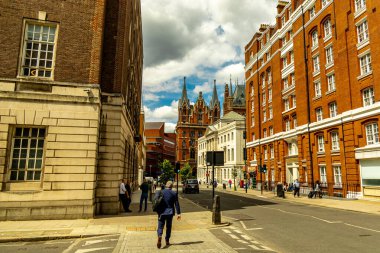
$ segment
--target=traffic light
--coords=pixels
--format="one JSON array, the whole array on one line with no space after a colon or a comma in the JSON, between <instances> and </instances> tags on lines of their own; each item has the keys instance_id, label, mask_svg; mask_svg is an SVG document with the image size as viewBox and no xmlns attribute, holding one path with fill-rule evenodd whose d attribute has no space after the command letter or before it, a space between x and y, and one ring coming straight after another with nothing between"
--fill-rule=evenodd
<instances>
[{"instance_id":1,"label":"traffic light","mask_svg":"<svg viewBox=\"0 0 380 253\"><path fill-rule=\"evenodd\" d=\"M262 165L261 167L260 165L260 172L262 173L266 173L267 172L267 168L266 165Z\"/></svg>"},{"instance_id":2,"label":"traffic light","mask_svg":"<svg viewBox=\"0 0 380 253\"><path fill-rule=\"evenodd\" d=\"M175 167L175 173L177 173L177 175L180 171L180 162L176 162Z\"/></svg>"},{"instance_id":3,"label":"traffic light","mask_svg":"<svg viewBox=\"0 0 380 253\"><path fill-rule=\"evenodd\" d=\"M247 149L245 148L243 148L243 160L247 160Z\"/></svg>"}]
</instances>

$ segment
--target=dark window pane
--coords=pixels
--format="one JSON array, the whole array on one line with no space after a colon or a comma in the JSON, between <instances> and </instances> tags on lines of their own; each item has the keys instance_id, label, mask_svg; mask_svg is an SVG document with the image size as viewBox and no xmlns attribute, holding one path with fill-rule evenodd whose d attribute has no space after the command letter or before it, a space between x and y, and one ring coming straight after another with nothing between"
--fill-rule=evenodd
<instances>
[{"instance_id":1,"label":"dark window pane","mask_svg":"<svg viewBox=\"0 0 380 253\"><path fill-rule=\"evenodd\" d=\"M19 171L18 178L18 180L24 180L25 178L25 171Z\"/></svg>"},{"instance_id":2,"label":"dark window pane","mask_svg":"<svg viewBox=\"0 0 380 253\"><path fill-rule=\"evenodd\" d=\"M31 62L31 66L32 66L36 67L37 65L37 60L32 60Z\"/></svg>"},{"instance_id":3,"label":"dark window pane","mask_svg":"<svg viewBox=\"0 0 380 253\"><path fill-rule=\"evenodd\" d=\"M32 47L32 43L31 42L27 42L27 49L29 49L29 51ZM28 35L29 37L29 34Z\"/></svg>"},{"instance_id":4,"label":"dark window pane","mask_svg":"<svg viewBox=\"0 0 380 253\"><path fill-rule=\"evenodd\" d=\"M24 148L28 148L28 139L24 139L23 138L21 147Z\"/></svg>"},{"instance_id":5,"label":"dark window pane","mask_svg":"<svg viewBox=\"0 0 380 253\"><path fill-rule=\"evenodd\" d=\"M16 128L16 131L15 136L17 137L21 136L22 132L22 128Z\"/></svg>"},{"instance_id":6,"label":"dark window pane","mask_svg":"<svg viewBox=\"0 0 380 253\"><path fill-rule=\"evenodd\" d=\"M25 59L25 61L24 65L29 66L30 66L30 59Z\"/></svg>"},{"instance_id":7,"label":"dark window pane","mask_svg":"<svg viewBox=\"0 0 380 253\"><path fill-rule=\"evenodd\" d=\"M29 68L23 68L23 75L25 76L29 76Z\"/></svg>"},{"instance_id":8,"label":"dark window pane","mask_svg":"<svg viewBox=\"0 0 380 253\"><path fill-rule=\"evenodd\" d=\"M30 159L28 162L28 169L34 169L34 160Z\"/></svg>"},{"instance_id":9,"label":"dark window pane","mask_svg":"<svg viewBox=\"0 0 380 253\"><path fill-rule=\"evenodd\" d=\"M27 156L27 149L21 149L21 154L20 158L26 158Z\"/></svg>"},{"instance_id":10,"label":"dark window pane","mask_svg":"<svg viewBox=\"0 0 380 253\"><path fill-rule=\"evenodd\" d=\"M29 135L29 130L31 129L27 128L24 128L23 131L23 135L21 136L26 137L30 136Z\"/></svg>"},{"instance_id":11,"label":"dark window pane","mask_svg":"<svg viewBox=\"0 0 380 253\"><path fill-rule=\"evenodd\" d=\"M10 180L17 180L17 171L11 171Z\"/></svg>"},{"instance_id":12,"label":"dark window pane","mask_svg":"<svg viewBox=\"0 0 380 253\"><path fill-rule=\"evenodd\" d=\"M44 71L40 70L38 73L39 78L40 77L43 77L44 75Z\"/></svg>"},{"instance_id":13,"label":"dark window pane","mask_svg":"<svg viewBox=\"0 0 380 253\"><path fill-rule=\"evenodd\" d=\"M34 178L34 180L40 180L41 176L41 171L35 171Z\"/></svg>"},{"instance_id":14,"label":"dark window pane","mask_svg":"<svg viewBox=\"0 0 380 253\"><path fill-rule=\"evenodd\" d=\"M26 164L26 160L24 159L20 159L19 166L20 169L24 169Z\"/></svg>"},{"instance_id":15,"label":"dark window pane","mask_svg":"<svg viewBox=\"0 0 380 253\"><path fill-rule=\"evenodd\" d=\"M36 153L36 149L30 149L29 154L29 158L34 158Z\"/></svg>"},{"instance_id":16,"label":"dark window pane","mask_svg":"<svg viewBox=\"0 0 380 253\"><path fill-rule=\"evenodd\" d=\"M20 148L21 144L21 140L19 139L15 139L14 142L14 148Z\"/></svg>"},{"instance_id":17,"label":"dark window pane","mask_svg":"<svg viewBox=\"0 0 380 253\"><path fill-rule=\"evenodd\" d=\"M38 56L38 51L33 51L32 54L32 58L37 58Z\"/></svg>"},{"instance_id":18,"label":"dark window pane","mask_svg":"<svg viewBox=\"0 0 380 253\"><path fill-rule=\"evenodd\" d=\"M39 129L39 137L45 137L45 129L41 128L43 129Z\"/></svg>"},{"instance_id":19,"label":"dark window pane","mask_svg":"<svg viewBox=\"0 0 380 253\"><path fill-rule=\"evenodd\" d=\"M36 148L37 146L37 140L36 139L32 139L31 141L30 148Z\"/></svg>"},{"instance_id":20,"label":"dark window pane","mask_svg":"<svg viewBox=\"0 0 380 253\"><path fill-rule=\"evenodd\" d=\"M38 148L43 148L44 142L44 140L39 140L38 143Z\"/></svg>"},{"instance_id":21,"label":"dark window pane","mask_svg":"<svg viewBox=\"0 0 380 253\"><path fill-rule=\"evenodd\" d=\"M14 149L13 152L13 158L19 158L20 150L18 149Z\"/></svg>"},{"instance_id":22,"label":"dark window pane","mask_svg":"<svg viewBox=\"0 0 380 253\"><path fill-rule=\"evenodd\" d=\"M45 71L45 77L51 77L51 71Z\"/></svg>"},{"instance_id":23,"label":"dark window pane","mask_svg":"<svg viewBox=\"0 0 380 253\"><path fill-rule=\"evenodd\" d=\"M27 174L27 180L33 180L33 177L34 171L28 171Z\"/></svg>"},{"instance_id":24,"label":"dark window pane","mask_svg":"<svg viewBox=\"0 0 380 253\"><path fill-rule=\"evenodd\" d=\"M47 45L46 44L42 44L41 46L41 50L46 51L47 47Z\"/></svg>"},{"instance_id":25,"label":"dark window pane","mask_svg":"<svg viewBox=\"0 0 380 253\"><path fill-rule=\"evenodd\" d=\"M42 159L37 159L36 161L35 168L38 169L42 168Z\"/></svg>"},{"instance_id":26,"label":"dark window pane","mask_svg":"<svg viewBox=\"0 0 380 253\"><path fill-rule=\"evenodd\" d=\"M54 46L55 45L48 45L48 51L53 52Z\"/></svg>"},{"instance_id":27,"label":"dark window pane","mask_svg":"<svg viewBox=\"0 0 380 253\"><path fill-rule=\"evenodd\" d=\"M37 152L37 158L42 158L43 156L43 149L38 149Z\"/></svg>"},{"instance_id":28,"label":"dark window pane","mask_svg":"<svg viewBox=\"0 0 380 253\"><path fill-rule=\"evenodd\" d=\"M12 167L10 168L14 169L17 169L18 167L18 159L13 159L12 162Z\"/></svg>"},{"instance_id":29,"label":"dark window pane","mask_svg":"<svg viewBox=\"0 0 380 253\"><path fill-rule=\"evenodd\" d=\"M46 63L46 67L49 68L53 67L52 66L52 61L47 61Z\"/></svg>"},{"instance_id":30,"label":"dark window pane","mask_svg":"<svg viewBox=\"0 0 380 253\"><path fill-rule=\"evenodd\" d=\"M38 128L32 128L32 137L37 137L38 132Z\"/></svg>"}]
</instances>

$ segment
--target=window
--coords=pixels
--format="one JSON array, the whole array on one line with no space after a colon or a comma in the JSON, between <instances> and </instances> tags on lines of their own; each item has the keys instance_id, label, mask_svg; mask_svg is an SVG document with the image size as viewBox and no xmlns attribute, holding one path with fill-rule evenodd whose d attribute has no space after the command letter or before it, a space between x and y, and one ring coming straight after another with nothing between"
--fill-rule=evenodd
<instances>
[{"instance_id":1,"label":"window","mask_svg":"<svg viewBox=\"0 0 380 253\"><path fill-rule=\"evenodd\" d=\"M325 166L320 166L320 183L325 184L327 183L327 179L326 168Z\"/></svg>"},{"instance_id":2,"label":"window","mask_svg":"<svg viewBox=\"0 0 380 253\"><path fill-rule=\"evenodd\" d=\"M262 84L262 88L265 88L266 85L265 80L265 76L263 73L261 76Z\"/></svg>"},{"instance_id":3,"label":"window","mask_svg":"<svg viewBox=\"0 0 380 253\"><path fill-rule=\"evenodd\" d=\"M43 151L45 139L45 128L30 128L16 127L12 139L12 145L10 173L10 180L15 181L38 181L41 179L43 155Z\"/></svg>"},{"instance_id":4,"label":"window","mask_svg":"<svg viewBox=\"0 0 380 253\"><path fill-rule=\"evenodd\" d=\"M332 75L327 76L328 90L329 91L334 91L336 89L335 82L335 74L330 74Z\"/></svg>"},{"instance_id":5,"label":"window","mask_svg":"<svg viewBox=\"0 0 380 253\"><path fill-rule=\"evenodd\" d=\"M182 160L186 160L186 152L184 149L182 152Z\"/></svg>"},{"instance_id":6,"label":"window","mask_svg":"<svg viewBox=\"0 0 380 253\"><path fill-rule=\"evenodd\" d=\"M266 34L266 43L268 43L270 39L270 34L268 31Z\"/></svg>"},{"instance_id":7,"label":"window","mask_svg":"<svg viewBox=\"0 0 380 253\"><path fill-rule=\"evenodd\" d=\"M267 160L268 158L268 156L267 147L264 147L264 159Z\"/></svg>"},{"instance_id":8,"label":"window","mask_svg":"<svg viewBox=\"0 0 380 253\"><path fill-rule=\"evenodd\" d=\"M195 159L195 150L193 149L191 149L190 154L190 159Z\"/></svg>"},{"instance_id":9,"label":"window","mask_svg":"<svg viewBox=\"0 0 380 253\"><path fill-rule=\"evenodd\" d=\"M330 1L331 0L322 0L322 7L326 6Z\"/></svg>"},{"instance_id":10,"label":"window","mask_svg":"<svg viewBox=\"0 0 380 253\"><path fill-rule=\"evenodd\" d=\"M357 32L358 42L359 44L364 42L368 40L369 38L368 25L367 20L366 20L358 25L357 26Z\"/></svg>"},{"instance_id":11,"label":"window","mask_svg":"<svg viewBox=\"0 0 380 253\"><path fill-rule=\"evenodd\" d=\"M331 20L329 19L325 21L324 24L324 33L325 39L331 37L332 34L331 29Z\"/></svg>"},{"instance_id":12,"label":"window","mask_svg":"<svg viewBox=\"0 0 380 253\"><path fill-rule=\"evenodd\" d=\"M272 88L268 89L268 102L271 102L272 100Z\"/></svg>"},{"instance_id":13,"label":"window","mask_svg":"<svg viewBox=\"0 0 380 253\"><path fill-rule=\"evenodd\" d=\"M267 136L267 130L265 128L263 131L263 137L266 138Z\"/></svg>"},{"instance_id":14,"label":"window","mask_svg":"<svg viewBox=\"0 0 380 253\"><path fill-rule=\"evenodd\" d=\"M321 121L323 118L323 112L321 107L320 107L316 109L316 121Z\"/></svg>"},{"instance_id":15,"label":"window","mask_svg":"<svg viewBox=\"0 0 380 253\"><path fill-rule=\"evenodd\" d=\"M231 140L235 139L234 138L234 133L232 131L231 136Z\"/></svg>"},{"instance_id":16,"label":"window","mask_svg":"<svg viewBox=\"0 0 380 253\"><path fill-rule=\"evenodd\" d=\"M190 134L191 137L195 137L195 131L191 131Z\"/></svg>"},{"instance_id":17,"label":"window","mask_svg":"<svg viewBox=\"0 0 380 253\"><path fill-rule=\"evenodd\" d=\"M310 9L309 10L310 19L314 17L315 15L315 6L314 6Z\"/></svg>"},{"instance_id":18,"label":"window","mask_svg":"<svg viewBox=\"0 0 380 253\"><path fill-rule=\"evenodd\" d=\"M332 144L331 149L334 150L338 150L340 149L339 144L339 136L338 132L332 132L331 135L331 142Z\"/></svg>"},{"instance_id":19,"label":"window","mask_svg":"<svg viewBox=\"0 0 380 253\"><path fill-rule=\"evenodd\" d=\"M313 58L313 66L314 74L317 73L321 72L320 71L319 58L319 56L317 56Z\"/></svg>"},{"instance_id":20,"label":"window","mask_svg":"<svg viewBox=\"0 0 380 253\"><path fill-rule=\"evenodd\" d=\"M232 148L231 151L231 161L234 161L234 148Z\"/></svg>"},{"instance_id":21,"label":"window","mask_svg":"<svg viewBox=\"0 0 380 253\"><path fill-rule=\"evenodd\" d=\"M356 12L366 8L366 0L355 0L355 8Z\"/></svg>"},{"instance_id":22,"label":"window","mask_svg":"<svg viewBox=\"0 0 380 253\"><path fill-rule=\"evenodd\" d=\"M334 186L338 187L342 187L342 180L341 167L339 166L333 166L334 176Z\"/></svg>"},{"instance_id":23,"label":"window","mask_svg":"<svg viewBox=\"0 0 380 253\"><path fill-rule=\"evenodd\" d=\"M284 26L286 22L286 18L284 14L281 18L281 22L282 28Z\"/></svg>"},{"instance_id":24,"label":"window","mask_svg":"<svg viewBox=\"0 0 380 253\"><path fill-rule=\"evenodd\" d=\"M229 162L230 160L230 149L228 149L228 158L227 158Z\"/></svg>"},{"instance_id":25,"label":"window","mask_svg":"<svg viewBox=\"0 0 380 253\"><path fill-rule=\"evenodd\" d=\"M296 143L292 142L290 143L288 143L288 154L289 156L293 155L297 155L298 153L298 148Z\"/></svg>"},{"instance_id":26,"label":"window","mask_svg":"<svg viewBox=\"0 0 380 253\"><path fill-rule=\"evenodd\" d=\"M251 112L254 112L254 101L251 101Z\"/></svg>"},{"instance_id":27,"label":"window","mask_svg":"<svg viewBox=\"0 0 380 253\"><path fill-rule=\"evenodd\" d=\"M227 140L230 141L230 134L227 135Z\"/></svg>"},{"instance_id":28,"label":"window","mask_svg":"<svg viewBox=\"0 0 380 253\"><path fill-rule=\"evenodd\" d=\"M318 144L318 152L325 152L324 143L324 139L323 135L319 135L317 136Z\"/></svg>"},{"instance_id":29,"label":"window","mask_svg":"<svg viewBox=\"0 0 380 253\"><path fill-rule=\"evenodd\" d=\"M295 115L293 118L293 125L295 129L298 125L297 122L297 118Z\"/></svg>"},{"instance_id":30,"label":"window","mask_svg":"<svg viewBox=\"0 0 380 253\"><path fill-rule=\"evenodd\" d=\"M285 111L289 110L290 106L289 103L289 99L284 99L284 109Z\"/></svg>"},{"instance_id":31,"label":"window","mask_svg":"<svg viewBox=\"0 0 380 253\"><path fill-rule=\"evenodd\" d=\"M376 123L366 124L366 131L367 145L370 145L379 143L379 137L378 128L378 124Z\"/></svg>"},{"instance_id":32,"label":"window","mask_svg":"<svg viewBox=\"0 0 380 253\"><path fill-rule=\"evenodd\" d=\"M289 85L288 82L288 78L284 78L283 81L283 88L284 90L288 89Z\"/></svg>"},{"instance_id":33,"label":"window","mask_svg":"<svg viewBox=\"0 0 380 253\"><path fill-rule=\"evenodd\" d=\"M333 47L331 46L329 47L325 50L326 54L326 66L332 65L334 63L333 54Z\"/></svg>"},{"instance_id":34,"label":"window","mask_svg":"<svg viewBox=\"0 0 380 253\"><path fill-rule=\"evenodd\" d=\"M292 51L291 50L289 54L290 56L290 63L293 63L294 61L294 52Z\"/></svg>"},{"instance_id":35,"label":"window","mask_svg":"<svg viewBox=\"0 0 380 253\"><path fill-rule=\"evenodd\" d=\"M321 84L319 80L318 82L316 82L314 83L315 97L320 97L321 95Z\"/></svg>"},{"instance_id":36,"label":"window","mask_svg":"<svg viewBox=\"0 0 380 253\"><path fill-rule=\"evenodd\" d=\"M368 73L372 72L371 57L371 55L369 54L363 55L365 56L360 57L360 63L361 75L370 74Z\"/></svg>"},{"instance_id":37,"label":"window","mask_svg":"<svg viewBox=\"0 0 380 253\"><path fill-rule=\"evenodd\" d=\"M362 91L363 95L363 106L369 106L375 103L374 94L373 88L371 87L366 89Z\"/></svg>"},{"instance_id":38,"label":"window","mask_svg":"<svg viewBox=\"0 0 380 253\"><path fill-rule=\"evenodd\" d=\"M266 110L263 110L263 122L266 122L267 119Z\"/></svg>"},{"instance_id":39,"label":"window","mask_svg":"<svg viewBox=\"0 0 380 253\"><path fill-rule=\"evenodd\" d=\"M268 80L268 84L270 84L272 80L271 73L271 71L269 71L267 72Z\"/></svg>"},{"instance_id":40,"label":"window","mask_svg":"<svg viewBox=\"0 0 380 253\"><path fill-rule=\"evenodd\" d=\"M251 115L251 126L254 127L255 125L255 120L254 115Z\"/></svg>"},{"instance_id":41,"label":"window","mask_svg":"<svg viewBox=\"0 0 380 253\"><path fill-rule=\"evenodd\" d=\"M314 48L318 46L318 34L317 30L316 30L312 32L312 48Z\"/></svg>"},{"instance_id":42,"label":"window","mask_svg":"<svg viewBox=\"0 0 380 253\"><path fill-rule=\"evenodd\" d=\"M269 128L269 135L272 136L273 134L273 128L271 125Z\"/></svg>"},{"instance_id":43,"label":"window","mask_svg":"<svg viewBox=\"0 0 380 253\"><path fill-rule=\"evenodd\" d=\"M272 119L273 117L273 111L272 107L269 107L269 119Z\"/></svg>"},{"instance_id":44,"label":"window","mask_svg":"<svg viewBox=\"0 0 380 253\"><path fill-rule=\"evenodd\" d=\"M198 133L198 138L202 137L203 135L203 134L200 130Z\"/></svg>"},{"instance_id":45,"label":"window","mask_svg":"<svg viewBox=\"0 0 380 253\"><path fill-rule=\"evenodd\" d=\"M266 103L266 94L265 91L262 95L263 103L264 106Z\"/></svg>"},{"instance_id":46,"label":"window","mask_svg":"<svg viewBox=\"0 0 380 253\"><path fill-rule=\"evenodd\" d=\"M282 60L283 69L287 67L287 58L285 57L283 57Z\"/></svg>"},{"instance_id":47,"label":"window","mask_svg":"<svg viewBox=\"0 0 380 253\"><path fill-rule=\"evenodd\" d=\"M25 33L24 35L22 61L20 75L28 77L49 78L53 78L55 52L56 36L57 27L54 25L31 23L27 22L25 28Z\"/></svg>"},{"instance_id":48,"label":"window","mask_svg":"<svg viewBox=\"0 0 380 253\"><path fill-rule=\"evenodd\" d=\"M289 76L291 76L291 86L295 85L295 74L293 73Z\"/></svg>"},{"instance_id":49,"label":"window","mask_svg":"<svg viewBox=\"0 0 380 253\"><path fill-rule=\"evenodd\" d=\"M286 121L285 119L285 131L290 131L290 122L288 118Z\"/></svg>"},{"instance_id":50,"label":"window","mask_svg":"<svg viewBox=\"0 0 380 253\"><path fill-rule=\"evenodd\" d=\"M270 158L274 158L274 150L273 146L270 146Z\"/></svg>"},{"instance_id":51,"label":"window","mask_svg":"<svg viewBox=\"0 0 380 253\"><path fill-rule=\"evenodd\" d=\"M295 108L296 106L296 97L294 94L292 97L292 108Z\"/></svg>"},{"instance_id":52,"label":"window","mask_svg":"<svg viewBox=\"0 0 380 253\"><path fill-rule=\"evenodd\" d=\"M333 102L329 104L329 107L330 117L336 117L337 115L337 106L336 102Z\"/></svg>"}]
</instances>

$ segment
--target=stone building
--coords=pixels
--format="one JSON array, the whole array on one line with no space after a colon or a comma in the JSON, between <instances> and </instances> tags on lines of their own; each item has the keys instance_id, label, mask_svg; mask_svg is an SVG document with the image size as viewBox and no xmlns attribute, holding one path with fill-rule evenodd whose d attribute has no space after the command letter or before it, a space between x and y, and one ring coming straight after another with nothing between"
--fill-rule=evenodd
<instances>
[{"instance_id":1,"label":"stone building","mask_svg":"<svg viewBox=\"0 0 380 253\"><path fill-rule=\"evenodd\" d=\"M121 178L126 177L135 185L137 181L139 132L139 122L141 99L142 59L142 44L140 0L107 1L103 0L91 1L42 1L38 0L24 1L16 0L0 2L1 15L0 26L3 42L0 47L0 148L0 219L43 219L84 218L93 217L96 213L115 214L119 212L118 187Z\"/></svg>"},{"instance_id":2,"label":"stone building","mask_svg":"<svg viewBox=\"0 0 380 253\"><path fill-rule=\"evenodd\" d=\"M174 133L165 133L165 122L145 122L145 132L147 149L146 152L147 153L146 160L146 176L157 178L161 173L159 169L159 164L163 162L165 159L170 161L174 168L175 162L176 161L175 156L176 145L175 140L176 138Z\"/></svg>"},{"instance_id":3,"label":"stone building","mask_svg":"<svg viewBox=\"0 0 380 253\"><path fill-rule=\"evenodd\" d=\"M209 105L207 105L203 97L202 93L201 91L194 105L191 105L187 95L186 82L186 77L184 79L182 94L178 104L178 121L176 127L176 158L180 163L182 167L185 163L189 163L193 170L193 174L196 175L197 159L197 150L198 146L197 142L198 138L203 136L208 125L209 125L217 121L220 117L221 110L216 88L216 82L214 79L214 85L212 98Z\"/></svg>"},{"instance_id":4,"label":"stone building","mask_svg":"<svg viewBox=\"0 0 380 253\"><path fill-rule=\"evenodd\" d=\"M269 186L278 181L285 181L290 183L298 177L303 185L302 189L307 192L318 179L322 184L324 194L341 197L380 196L380 162L378 124L380 117L380 94L376 88L376 75L380 70L379 58L380 53L378 45L380 38L378 31L380 18L376 11L380 5L379 1L351 0L300 0L296 1L278 1L276 21L274 25L262 25L245 48L248 140L249 156L251 170L257 170L259 165L267 165L267 174L259 174L258 181L269 182Z\"/></svg>"}]
</instances>

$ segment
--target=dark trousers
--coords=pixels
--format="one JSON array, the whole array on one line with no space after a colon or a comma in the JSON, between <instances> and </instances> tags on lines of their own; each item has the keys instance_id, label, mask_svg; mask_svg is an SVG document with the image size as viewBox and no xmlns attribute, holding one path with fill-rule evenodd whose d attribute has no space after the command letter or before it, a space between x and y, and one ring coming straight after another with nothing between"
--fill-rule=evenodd
<instances>
[{"instance_id":1,"label":"dark trousers","mask_svg":"<svg viewBox=\"0 0 380 253\"><path fill-rule=\"evenodd\" d=\"M127 211L129 208L128 200L125 194L119 194L119 199L121 202L123 206L124 211Z\"/></svg>"},{"instance_id":2,"label":"dark trousers","mask_svg":"<svg viewBox=\"0 0 380 253\"><path fill-rule=\"evenodd\" d=\"M299 187L295 187L294 190L294 196L298 195L297 196L299 197L300 188Z\"/></svg>"},{"instance_id":3,"label":"dark trousers","mask_svg":"<svg viewBox=\"0 0 380 253\"><path fill-rule=\"evenodd\" d=\"M148 193L142 193L140 199L139 211L143 210L142 209L142 205L145 200L144 212L145 211L147 210L147 203Z\"/></svg>"},{"instance_id":4,"label":"dark trousers","mask_svg":"<svg viewBox=\"0 0 380 253\"><path fill-rule=\"evenodd\" d=\"M167 241L170 239L172 226L173 215L159 215L158 222L158 226L157 233L158 237L162 237L164 227L166 221L166 233L165 240Z\"/></svg>"}]
</instances>

